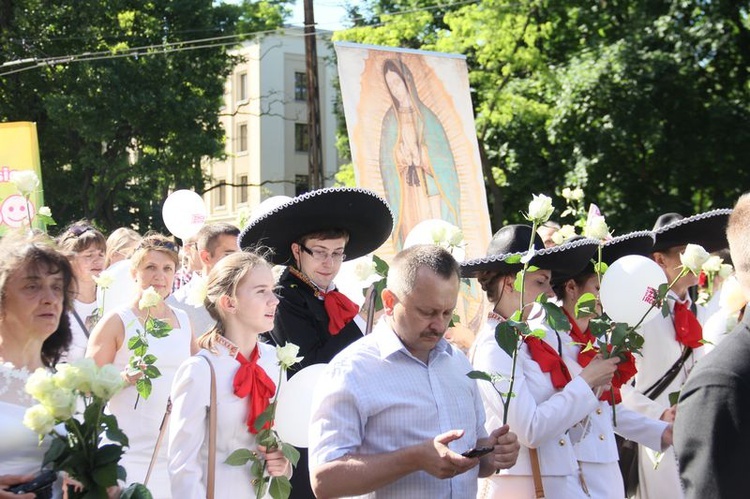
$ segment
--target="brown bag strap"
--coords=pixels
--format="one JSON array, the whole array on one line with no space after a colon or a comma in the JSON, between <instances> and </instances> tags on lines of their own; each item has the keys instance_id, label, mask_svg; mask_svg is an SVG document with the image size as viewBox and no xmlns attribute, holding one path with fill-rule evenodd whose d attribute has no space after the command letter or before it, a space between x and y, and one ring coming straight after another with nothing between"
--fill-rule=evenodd
<instances>
[{"instance_id":1,"label":"brown bag strap","mask_svg":"<svg viewBox=\"0 0 750 499\"><path fill-rule=\"evenodd\" d=\"M156 441L145 479L142 485L147 486L157 459L158 453L166 431L167 425L170 418L172 407L171 398L168 398L167 405L159 430L159 434Z\"/></svg>"},{"instance_id":2,"label":"brown bag strap","mask_svg":"<svg viewBox=\"0 0 750 499\"><path fill-rule=\"evenodd\" d=\"M210 404L208 408L209 418L209 438L207 484L207 499L214 499L215 487L216 442L217 427L216 396L216 378L213 365L209 358L205 356L199 356L205 359L209 366L211 374L211 381Z\"/></svg>"},{"instance_id":3,"label":"brown bag strap","mask_svg":"<svg viewBox=\"0 0 750 499\"><path fill-rule=\"evenodd\" d=\"M531 464L534 485L535 491L535 498L539 499L543 499L545 497L543 484L541 474L538 452L536 448L529 448L529 452Z\"/></svg>"}]
</instances>

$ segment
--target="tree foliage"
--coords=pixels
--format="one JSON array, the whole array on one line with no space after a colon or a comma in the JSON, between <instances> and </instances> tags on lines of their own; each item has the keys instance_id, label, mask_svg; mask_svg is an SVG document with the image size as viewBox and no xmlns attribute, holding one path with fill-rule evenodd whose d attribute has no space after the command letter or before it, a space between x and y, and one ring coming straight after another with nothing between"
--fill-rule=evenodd
<instances>
[{"instance_id":1,"label":"tree foliage","mask_svg":"<svg viewBox=\"0 0 750 499\"><path fill-rule=\"evenodd\" d=\"M83 217L95 220L104 230L131 224L142 230L163 227L159 207L171 188L189 188L202 191L206 179L200 164L207 158L220 158L224 153L224 133L217 118L223 102L225 80L235 62L226 51L243 38L235 36L280 26L285 12L284 2L269 1L219 4L204 0L117 0L94 2L54 2L42 0L0 0L0 47L4 62L58 58L55 62L0 76L0 118L4 121L33 121L37 123L46 200L58 220L72 220ZM28 68L28 63L0 67L0 74L15 68ZM206 40L199 49L193 41Z\"/></svg>"},{"instance_id":2,"label":"tree foliage","mask_svg":"<svg viewBox=\"0 0 750 499\"><path fill-rule=\"evenodd\" d=\"M341 40L466 54L476 122L493 226L519 221L532 192L558 196L565 185L583 186L588 201L597 203L620 234L632 229L650 228L659 213L676 210L686 215L717 207L729 207L750 184L750 170L744 166L744 154L750 135L750 88L747 81L750 64L749 1L670 0L662 2L610 0L593 2L576 0L485 0L447 4L430 1L407 0L398 2L371 0L358 8L356 27L336 35Z\"/></svg>"}]
</instances>

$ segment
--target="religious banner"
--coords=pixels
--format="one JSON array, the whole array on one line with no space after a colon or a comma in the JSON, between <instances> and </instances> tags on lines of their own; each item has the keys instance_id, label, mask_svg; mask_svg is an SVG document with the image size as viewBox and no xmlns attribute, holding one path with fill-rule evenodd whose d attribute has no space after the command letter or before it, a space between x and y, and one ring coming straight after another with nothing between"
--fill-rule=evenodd
<instances>
[{"instance_id":1,"label":"religious banner","mask_svg":"<svg viewBox=\"0 0 750 499\"><path fill-rule=\"evenodd\" d=\"M412 228L429 220L443 221L432 226L450 224L461 230L464 240L455 256L467 259L484 256L491 236L490 224L473 114L465 56L345 43L335 43L342 97L357 185L380 193L391 205L395 220L392 236L376 254L387 261L410 241ZM458 309L460 324L451 331L454 342L465 348L470 345L476 332L485 321L482 291L476 281L465 279L462 283Z\"/></svg>"},{"instance_id":2,"label":"religious banner","mask_svg":"<svg viewBox=\"0 0 750 499\"><path fill-rule=\"evenodd\" d=\"M16 171L22 171L26 170L34 172L41 182L41 176L38 143L35 123L29 122L9 122L0 124L0 233L10 228L18 228L29 225L30 219L34 223L38 208L43 205L42 189L41 184L37 187L27 200L11 181L11 172Z\"/></svg>"}]
</instances>

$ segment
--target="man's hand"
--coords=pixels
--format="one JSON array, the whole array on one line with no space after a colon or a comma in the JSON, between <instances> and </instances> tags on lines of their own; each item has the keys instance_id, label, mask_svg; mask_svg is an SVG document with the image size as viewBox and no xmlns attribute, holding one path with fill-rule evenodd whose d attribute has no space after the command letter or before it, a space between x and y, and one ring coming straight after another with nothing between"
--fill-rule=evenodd
<instances>
[{"instance_id":1,"label":"man's hand","mask_svg":"<svg viewBox=\"0 0 750 499\"><path fill-rule=\"evenodd\" d=\"M28 482L34 479L35 475L32 474L28 475L4 475L0 476L0 498L5 499L33 499L36 497L34 493L29 493L18 495L7 491L8 488L22 483Z\"/></svg>"},{"instance_id":2,"label":"man's hand","mask_svg":"<svg viewBox=\"0 0 750 499\"><path fill-rule=\"evenodd\" d=\"M431 475L441 479L452 478L473 468L481 461L477 458L469 458L462 456L448 448L447 444L453 441L461 438L464 434L464 430L452 430L437 436L431 441L426 442L419 446L420 463L419 467Z\"/></svg>"},{"instance_id":3,"label":"man's hand","mask_svg":"<svg viewBox=\"0 0 750 499\"><path fill-rule=\"evenodd\" d=\"M485 439L480 440L476 445L490 445L494 446L494 451L482 458L481 465L480 476L488 476L495 471L502 469L507 469L515 465L517 460L520 449L520 445L518 442L517 435L509 430L509 426L507 424L495 430Z\"/></svg>"},{"instance_id":4,"label":"man's hand","mask_svg":"<svg viewBox=\"0 0 750 499\"><path fill-rule=\"evenodd\" d=\"M673 423L670 423L665 429L661 437L661 450L664 451L668 448L673 444Z\"/></svg>"},{"instance_id":5,"label":"man's hand","mask_svg":"<svg viewBox=\"0 0 750 499\"><path fill-rule=\"evenodd\" d=\"M670 423L674 423L676 415L677 409L677 405L673 405L662 413L660 420Z\"/></svg>"}]
</instances>

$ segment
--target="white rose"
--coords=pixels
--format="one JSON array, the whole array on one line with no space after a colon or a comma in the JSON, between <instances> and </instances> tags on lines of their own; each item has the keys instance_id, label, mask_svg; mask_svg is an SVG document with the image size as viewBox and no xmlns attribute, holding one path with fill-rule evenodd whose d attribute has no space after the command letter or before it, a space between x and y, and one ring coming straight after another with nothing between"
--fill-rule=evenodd
<instances>
[{"instance_id":1,"label":"white rose","mask_svg":"<svg viewBox=\"0 0 750 499\"><path fill-rule=\"evenodd\" d=\"M94 360L90 358L83 358L73 363L72 366L75 370L75 375L77 383L76 389L82 393L87 394L91 392L93 383L97 376L99 371L99 369Z\"/></svg>"},{"instance_id":2,"label":"white rose","mask_svg":"<svg viewBox=\"0 0 750 499\"><path fill-rule=\"evenodd\" d=\"M612 238L604 217L594 215L596 216L589 216L587 219L586 225L584 229L584 235L587 237L600 240L606 240Z\"/></svg>"},{"instance_id":3,"label":"white rose","mask_svg":"<svg viewBox=\"0 0 750 499\"><path fill-rule=\"evenodd\" d=\"M464 243L464 236L462 231L457 227L452 227L447 236L447 242L450 247L461 247Z\"/></svg>"},{"instance_id":4,"label":"white rose","mask_svg":"<svg viewBox=\"0 0 750 499\"><path fill-rule=\"evenodd\" d=\"M439 226L434 227L431 232L431 236L432 240L435 245L441 245L446 239L446 227L441 225L437 225Z\"/></svg>"},{"instance_id":5,"label":"white rose","mask_svg":"<svg viewBox=\"0 0 750 499\"><path fill-rule=\"evenodd\" d=\"M64 421L72 417L75 412L77 396L73 391L55 386L56 389L44 393L41 402L56 419Z\"/></svg>"},{"instance_id":6,"label":"white rose","mask_svg":"<svg viewBox=\"0 0 750 499\"><path fill-rule=\"evenodd\" d=\"M368 281L373 275L377 275L376 270L376 266L374 261L370 255L357 259L357 260L354 266L353 272L357 281Z\"/></svg>"},{"instance_id":7,"label":"white rose","mask_svg":"<svg viewBox=\"0 0 750 499\"><path fill-rule=\"evenodd\" d=\"M710 257L710 255L702 246L694 244L688 244L683 252L680 256L680 259L683 266L695 275L699 275L703 265Z\"/></svg>"},{"instance_id":8,"label":"white rose","mask_svg":"<svg viewBox=\"0 0 750 499\"><path fill-rule=\"evenodd\" d=\"M286 370L303 359L303 357L296 357L299 352L299 346L292 343L288 343L282 347L277 346L276 350L277 358L281 367Z\"/></svg>"},{"instance_id":9,"label":"white rose","mask_svg":"<svg viewBox=\"0 0 750 499\"><path fill-rule=\"evenodd\" d=\"M551 198L543 194L541 195L533 195L533 198L529 205L527 220L541 224L547 221L550 217L554 210Z\"/></svg>"},{"instance_id":10,"label":"white rose","mask_svg":"<svg viewBox=\"0 0 750 499\"><path fill-rule=\"evenodd\" d=\"M748 301L740 285L735 276L731 276L725 280L722 286L719 302L721 308L727 310L731 314L735 313L742 309Z\"/></svg>"},{"instance_id":11,"label":"white rose","mask_svg":"<svg viewBox=\"0 0 750 499\"><path fill-rule=\"evenodd\" d=\"M207 279L202 276L196 275L191 279L197 281L191 284L188 295L186 297L185 302L189 305L198 308L204 307L204 303L208 292Z\"/></svg>"},{"instance_id":12,"label":"white rose","mask_svg":"<svg viewBox=\"0 0 750 499\"><path fill-rule=\"evenodd\" d=\"M114 277L112 272L106 270L101 272L98 276L92 275L92 278L97 285L98 286L103 289L108 289L112 285L114 281Z\"/></svg>"},{"instance_id":13,"label":"white rose","mask_svg":"<svg viewBox=\"0 0 750 499\"><path fill-rule=\"evenodd\" d=\"M57 388L50 372L43 368L38 368L29 377L25 385L25 391L40 402L46 394L57 389Z\"/></svg>"},{"instance_id":14,"label":"white rose","mask_svg":"<svg viewBox=\"0 0 750 499\"><path fill-rule=\"evenodd\" d=\"M563 188L563 189L561 194L564 199L568 200L572 200L572 190L568 187Z\"/></svg>"},{"instance_id":15,"label":"white rose","mask_svg":"<svg viewBox=\"0 0 750 499\"><path fill-rule=\"evenodd\" d=\"M721 267L723 259L715 255L711 255L705 262L702 267L702 270L707 273L718 273Z\"/></svg>"},{"instance_id":16,"label":"white rose","mask_svg":"<svg viewBox=\"0 0 750 499\"><path fill-rule=\"evenodd\" d=\"M124 382L121 375L120 370L116 368L113 364L108 364L101 367L96 378L93 380L92 387L92 391L94 395L106 401L110 399L123 388Z\"/></svg>"},{"instance_id":17,"label":"white rose","mask_svg":"<svg viewBox=\"0 0 750 499\"><path fill-rule=\"evenodd\" d=\"M557 245L560 245L567 241L576 235L576 231L574 226L567 224L562 226L559 230L555 231L552 235L553 242Z\"/></svg>"},{"instance_id":18,"label":"white rose","mask_svg":"<svg viewBox=\"0 0 750 499\"><path fill-rule=\"evenodd\" d=\"M47 206L43 206L39 208L38 213L40 215L50 217L52 216L51 209Z\"/></svg>"},{"instance_id":19,"label":"white rose","mask_svg":"<svg viewBox=\"0 0 750 499\"><path fill-rule=\"evenodd\" d=\"M27 196L33 193L39 185L39 179L35 172L28 170L13 170L10 175L10 180L16 187L22 196Z\"/></svg>"},{"instance_id":20,"label":"white rose","mask_svg":"<svg viewBox=\"0 0 750 499\"><path fill-rule=\"evenodd\" d=\"M571 199L577 201L578 201L582 200L584 196L584 192L582 188L578 187L576 187L571 193Z\"/></svg>"},{"instance_id":21,"label":"white rose","mask_svg":"<svg viewBox=\"0 0 750 499\"><path fill-rule=\"evenodd\" d=\"M70 364L61 363L56 366L57 371L53 376L54 383L60 388L72 391L77 390L82 383L83 372L79 369Z\"/></svg>"},{"instance_id":22,"label":"white rose","mask_svg":"<svg viewBox=\"0 0 750 499\"><path fill-rule=\"evenodd\" d=\"M729 264L726 264L722 263L718 272L718 274L720 278L725 279L732 275L734 271L733 266Z\"/></svg>"},{"instance_id":23,"label":"white rose","mask_svg":"<svg viewBox=\"0 0 750 499\"><path fill-rule=\"evenodd\" d=\"M159 304L162 299L160 295L155 290L152 285L150 287L143 291L140 299L138 305L139 309L144 310L142 309L151 308Z\"/></svg>"},{"instance_id":24,"label":"white rose","mask_svg":"<svg viewBox=\"0 0 750 499\"><path fill-rule=\"evenodd\" d=\"M55 421L54 417L47 408L40 404L37 404L26 410L24 415L23 422L24 425L39 435L45 435L52 431L55 425Z\"/></svg>"}]
</instances>

